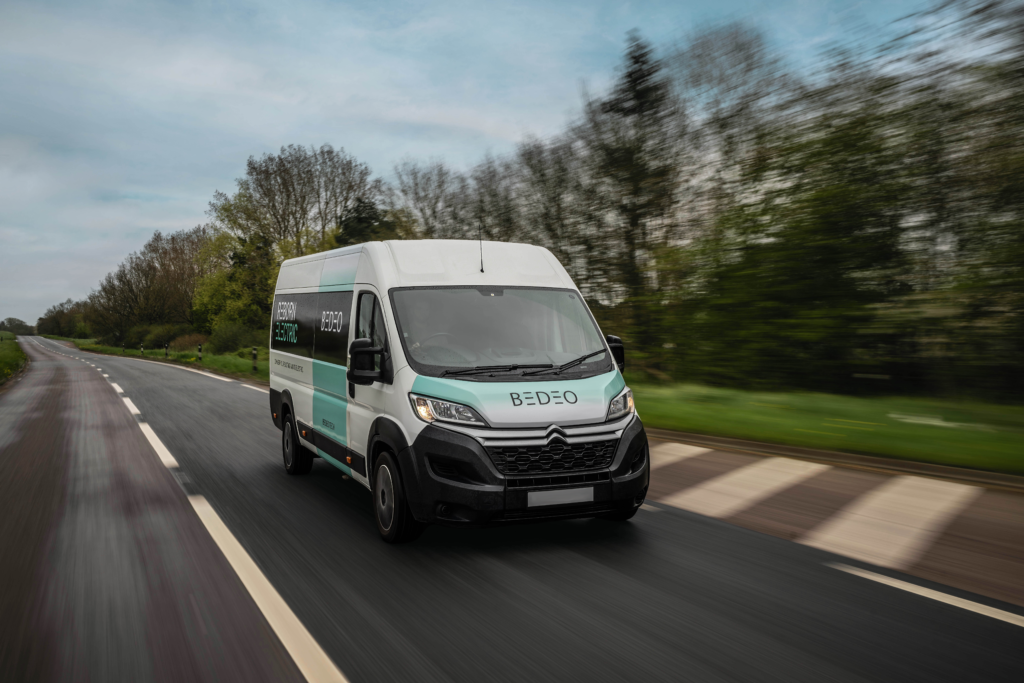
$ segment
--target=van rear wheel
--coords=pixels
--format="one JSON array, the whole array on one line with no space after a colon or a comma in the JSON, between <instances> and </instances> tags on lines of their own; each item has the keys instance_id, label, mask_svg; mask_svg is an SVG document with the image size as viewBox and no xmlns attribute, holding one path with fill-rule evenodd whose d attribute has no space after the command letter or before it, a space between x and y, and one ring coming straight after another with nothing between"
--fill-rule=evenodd
<instances>
[{"instance_id":1,"label":"van rear wheel","mask_svg":"<svg viewBox=\"0 0 1024 683\"><path fill-rule=\"evenodd\" d=\"M304 475L311 471L313 460L312 454L299 441L297 431L293 417L288 413L282 433L282 446L284 466L286 471L289 475Z\"/></svg>"},{"instance_id":2,"label":"van rear wheel","mask_svg":"<svg viewBox=\"0 0 1024 683\"><path fill-rule=\"evenodd\" d=\"M376 461L372 488L375 517L382 540L389 543L400 543L414 540L422 532L423 526L413 518L406 499L400 473L394 456L389 451L383 451Z\"/></svg>"}]
</instances>

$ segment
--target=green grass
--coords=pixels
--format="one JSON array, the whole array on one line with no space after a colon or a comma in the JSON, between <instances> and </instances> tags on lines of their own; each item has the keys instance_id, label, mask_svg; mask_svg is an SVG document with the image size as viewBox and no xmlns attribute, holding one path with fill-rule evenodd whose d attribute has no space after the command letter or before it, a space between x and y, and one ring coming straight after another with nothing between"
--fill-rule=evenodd
<instances>
[{"instance_id":1,"label":"green grass","mask_svg":"<svg viewBox=\"0 0 1024 683\"><path fill-rule=\"evenodd\" d=\"M26 362L26 356L22 350L14 339L14 335L4 332L0 338L0 384L2 384L12 377Z\"/></svg>"},{"instance_id":2,"label":"green grass","mask_svg":"<svg viewBox=\"0 0 1024 683\"><path fill-rule=\"evenodd\" d=\"M5 341L12 340L16 339L16 335L13 333L5 331L0 331L0 341Z\"/></svg>"},{"instance_id":3,"label":"green grass","mask_svg":"<svg viewBox=\"0 0 1024 683\"><path fill-rule=\"evenodd\" d=\"M42 337L48 339L62 341L68 341L73 342L77 344L95 344L96 340L94 339L78 339L69 337L65 337L54 335L43 334Z\"/></svg>"},{"instance_id":4,"label":"green grass","mask_svg":"<svg viewBox=\"0 0 1024 683\"><path fill-rule=\"evenodd\" d=\"M166 359L177 364L212 370L231 376L243 379L254 379L269 382L269 361L266 349L260 349L255 373L252 368L251 352L242 357L235 354L215 355L205 351L200 364L197 351L179 352L169 351ZM81 350L110 355L141 358L140 349L126 349L122 352L120 347L105 346L87 342L93 340L73 340ZM164 349L145 351L145 359L165 360Z\"/></svg>"},{"instance_id":5,"label":"green grass","mask_svg":"<svg viewBox=\"0 0 1024 683\"><path fill-rule=\"evenodd\" d=\"M773 393L723 389L687 384L664 386L632 385L638 411L647 427L658 428L830 450L874 455L1024 475L1024 407L928 398L861 398L815 393Z\"/></svg>"}]
</instances>

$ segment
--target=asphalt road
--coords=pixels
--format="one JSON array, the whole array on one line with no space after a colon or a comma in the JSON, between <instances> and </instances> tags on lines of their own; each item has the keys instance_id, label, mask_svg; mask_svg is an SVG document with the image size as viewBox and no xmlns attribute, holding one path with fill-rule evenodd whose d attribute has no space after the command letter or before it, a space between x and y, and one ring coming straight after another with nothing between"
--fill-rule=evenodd
<instances>
[{"instance_id":1,"label":"asphalt road","mask_svg":"<svg viewBox=\"0 0 1024 683\"><path fill-rule=\"evenodd\" d=\"M827 563L853 561L677 509L644 510L629 524L590 520L471 530L430 528L415 543L391 547L377 539L368 492L319 459L307 477L288 477L281 466L280 435L270 420L267 394L240 383L145 361L93 356L36 338L24 345L34 361L29 374L0 397L0 539L3 600L0 616L0 679L31 671L33 680L295 680L297 671L189 507L185 492L203 494L307 629L350 681L680 681L1019 681L1024 679L1024 628L837 571ZM106 378L77 358L87 358L121 387L179 463L181 486L159 460ZM1019 614L1022 610L918 579L871 569Z\"/></svg>"}]
</instances>

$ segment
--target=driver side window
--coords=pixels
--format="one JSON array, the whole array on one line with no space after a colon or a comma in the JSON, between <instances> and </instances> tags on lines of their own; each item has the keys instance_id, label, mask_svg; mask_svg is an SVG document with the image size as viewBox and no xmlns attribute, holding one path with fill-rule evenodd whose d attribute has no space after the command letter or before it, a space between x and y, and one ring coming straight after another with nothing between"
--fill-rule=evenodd
<instances>
[{"instance_id":1,"label":"driver side window","mask_svg":"<svg viewBox=\"0 0 1024 683\"><path fill-rule=\"evenodd\" d=\"M359 295L356 323L355 339L367 338L372 340L373 346L383 348L387 353L388 347L386 329L379 301L372 292L364 292ZM377 355L374 362L374 370L380 370L381 356Z\"/></svg>"}]
</instances>

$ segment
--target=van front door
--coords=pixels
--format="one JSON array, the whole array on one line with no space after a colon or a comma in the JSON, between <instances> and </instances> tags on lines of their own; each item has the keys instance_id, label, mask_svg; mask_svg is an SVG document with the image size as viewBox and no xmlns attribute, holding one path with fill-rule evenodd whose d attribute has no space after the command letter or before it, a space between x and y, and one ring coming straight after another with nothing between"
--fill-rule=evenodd
<instances>
[{"instance_id":1,"label":"van front door","mask_svg":"<svg viewBox=\"0 0 1024 683\"><path fill-rule=\"evenodd\" d=\"M316 446L320 455L348 468L347 460L348 428L347 422L348 402L346 394L349 332L353 307L353 291L332 291L319 293L316 317L314 321L315 337L313 364L312 426L316 434Z\"/></svg>"},{"instance_id":2,"label":"van front door","mask_svg":"<svg viewBox=\"0 0 1024 683\"><path fill-rule=\"evenodd\" d=\"M394 389L388 377L385 382L375 382L370 385L349 385L348 419L349 425L349 448L357 454L363 456L366 470L370 467L368 448L371 427L375 419L384 414L387 399ZM385 348L385 356L390 354L388 335L380 300L376 289L368 285L356 285L356 313L354 318L352 339L368 338L374 341L373 346ZM378 356L376 369L380 369L380 360Z\"/></svg>"}]
</instances>

